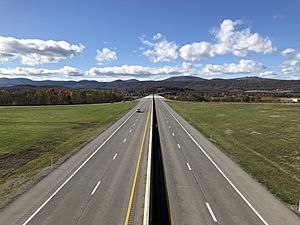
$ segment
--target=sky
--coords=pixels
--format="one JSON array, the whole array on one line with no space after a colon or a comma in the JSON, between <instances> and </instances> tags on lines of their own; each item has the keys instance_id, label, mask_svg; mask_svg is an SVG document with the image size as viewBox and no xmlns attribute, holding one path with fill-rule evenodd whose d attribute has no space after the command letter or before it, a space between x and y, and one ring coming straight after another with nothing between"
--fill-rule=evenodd
<instances>
[{"instance_id":1,"label":"sky","mask_svg":"<svg viewBox=\"0 0 300 225\"><path fill-rule=\"evenodd\" d=\"M275 79L300 79L300 0L133 0L87 0L83 1L75 0L0 0L0 77L15 78L21 77L36 80L86 80L109 81L118 79L159 80L174 76L196 76L208 79L217 78L233 78L249 76L256 76Z\"/></svg>"}]
</instances>

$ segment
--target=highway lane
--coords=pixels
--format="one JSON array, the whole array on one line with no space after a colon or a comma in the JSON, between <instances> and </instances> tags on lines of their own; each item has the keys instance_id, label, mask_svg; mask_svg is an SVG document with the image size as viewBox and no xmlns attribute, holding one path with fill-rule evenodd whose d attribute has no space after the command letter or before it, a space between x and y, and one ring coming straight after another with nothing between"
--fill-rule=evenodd
<instances>
[{"instance_id":1,"label":"highway lane","mask_svg":"<svg viewBox=\"0 0 300 225\"><path fill-rule=\"evenodd\" d=\"M176 113L160 98L156 98L156 102L158 121L168 190L170 201L171 215L173 224L245 224L299 224L299 218L248 175L211 143L197 131L193 128Z\"/></svg>"},{"instance_id":2,"label":"highway lane","mask_svg":"<svg viewBox=\"0 0 300 225\"><path fill-rule=\"evenodd\" d=\"M0 214L0 224L40 224L122 224L126 224L125 219L129 209L129 219L132 224L138 224L137 221L143 221L143 211L147 155L149 134L149 124L151 99L143 98L137 106L145 109L145 113L135 113L135 109L132 110L105 132L88 144L78 153L59 168L56 169L61 172L51 174L17 200ZM128 207L135 177L136 179L136 185L132 201L132 207ZM136 167L140 155L140 163L138 176L136 177ZM72 162L76 162L76 166L72 166ZM145 154L140 154L143 149Z\"/></svg>"}]
</instances>

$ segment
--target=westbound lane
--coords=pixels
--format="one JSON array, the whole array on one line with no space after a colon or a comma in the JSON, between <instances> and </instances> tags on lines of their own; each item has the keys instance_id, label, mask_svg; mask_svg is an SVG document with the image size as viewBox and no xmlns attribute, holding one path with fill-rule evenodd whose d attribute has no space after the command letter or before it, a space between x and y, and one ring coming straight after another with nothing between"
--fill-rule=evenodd
<instances>
[{"instance_id":1,"label":"westbound lane","mask_svg":"<svg viewBox=\"0 0 300 225\"><path fill-rule=\"evenodd\" d=\"M23 196L12 204L0 214L0 224L83 224L124 224L131 192L141 145L143 141L146 147L148 142L149 130L146 126L149 122L149 116L151 99L142 99L137 107L145 109L144 114L135 113L135 109L123 117L120 121L116 123L118 126L113 125L114 129L110 129L88 144L77 154L81 155L82 160L76 159L79 161L76 167L69 165L73 169L68 173L51 174L43 180ZM144 196L145 170L147 150L145 152L141 157L142 164L137 182L138 190L135 194L137 196ZM142 221L143 211L143 197L139 197L134 200L131 211L131 220L136 221ZM55 185L47 186L52 181L56 181L55 178L59 180ZM56 170L65 170L68 166L63 165ZM32 205L27 205L26 200L31 201ZM145 130L146 134L144 138L141 135ZM32 199L33 195L38 198ZM38 195L33 192L40 192ZM64 179L60 178L64 174Z\"/></svg>"},{"instance_id":2,"label":"westbound lane","mask_svg":"<svg viewBox=\"0 0 300 225\"><path fill-rule=\"evenodd\" d=\"M248 175L198 132L194 129L168 106L161 98L156 98L158 118L167 180L173 224L279 224L299 224L299 218L295 215Z\"/></svg>"}]
</instances>

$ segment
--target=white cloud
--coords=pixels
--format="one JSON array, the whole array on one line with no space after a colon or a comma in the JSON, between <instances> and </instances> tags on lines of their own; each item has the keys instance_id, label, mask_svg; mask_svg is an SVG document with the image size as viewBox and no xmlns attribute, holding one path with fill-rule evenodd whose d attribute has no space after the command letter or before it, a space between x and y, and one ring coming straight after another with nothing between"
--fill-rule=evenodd
<instances>
[{"instance_id":1,"label":"white cloud","mask_svg":"<svg viewBox=\"0 0 300 225\"><path fill-rule=\"evenodd\" d=\"M265 78L272 79L276 77L274 76L278 75L272 71L267 71L259 73L259 76L263 78Z\"/></svg>"},{"instance_id":2,"label":"white cloud","mask_svg":"<svg viewBox=\"0 0 300 225\"><path fill-rule=\"evenodd\" d=\"M71 44L65 41L60 41L33 39L18 39L11 37L0 37L0 63L4 63L8 61L16 59L20 59L22 64L31 66L44 63L55 63L63 59L69 58L74 56L82 52L84 48L83 44L75 45Z\"/></svg>"},{"instance_id":3,"label":"white cloud","mask_svg":"<svg viewBox=\"0 0 300 225\"><path fill-rule=\"evenodd\" d=\"M291 76L287 79L294 80L300 80L300 76L295 76L293 75Z\"/></svg>"},{"instance_id":4,"label":"white cloud","mask_svg":"<svg viewBox=\"0 0 300 225\"><path fill-rule=\"evenodd\" d=\"M225 63L221 65L216 65L208 64L204 66L201 70L201 74L206 75L212 76L228 74L248 74L252 72L257 72L262 70L266 68L265 67L264 65L251 60L239 60L241 61L237 64L233 63L227 64L229 63Z\"/></svg>"},{"instance_id":5,"label":"white cloud","mask_svg":"<svg viewBox=\"0 0 300 225\"><path fill-rule=\"evenodd\" d=\"M143 38L140 39L143 44L149 49L143 50L143 55L147 56L152 62L169 62L169 61L177 59L178 55L177 50L178 47L175 42L168 42L165 37L162 34L158 33L157 34L153 36L152 40L153 42L146 40Z\"/></svg>"},{"instance_id":6,"label":"white cloud","mask_svg":"<svg viewBox=\"0 0 300 225\"><path fill-rule=\"evenodd\" d=\"M231 64L215 65L210 64L204 65L196 64L192 64L184 62L182 65L173 66L153 67L137 66L121 65L123 66L107 67L97 68L95 67L86 72L88 75L97 76L127 77L145 77L152 78L156 76L167 75L196 75L217 76L229 74L248 74L252 72L257 72L266 68L260 63L250 60L240 60L239 64L229 63Z\"/></svg>"},{"instance_id":7,"label":"white cloud","mask_svg":"<svg viewBox=\"0 0 300 225\"><path fill-rule=\"evenodd\" d=\"M131 65L124 65L120 66L110 67L106 67L98 68L94 67L87 71L88 74L97 76L101 75L112 76L125 76L143 77L148 76L167 75L171 75L186 74L184 73L188 71L182 66L178 66L170 67L172 66L154 67L148 67L135 65L129 66Z\"/></svg>"},{"instance_id":8,"label":"white cloud","mask_svg":"<svg viewBox=\"0 0 300 225\"><path fill-rule=\"evenodd\" d=\"M270 39L262 37L257 33L251 33L250 29L248 28L241 30L237 30L236 27L242 23L240 20L234 21L227 19L222 22L219 28L213 30L214 35L215 43L201 42L196 42L182 46L179 50L180 52L180 56L185 60L189 60L193 61L198 60L209 58L219 55L230 54L241 57L247 56L251 52L261 53L265 54L274 52L277 49L273 47Z\"/></svg>"},{"instance_id":9,"label":"white cloud","mask_svg":"<svg viewBox=\"0 0 300 225\"><path fill-rule=\"evenodd\" d=\"M292 74L296 75L300 77L300 53L296 53L296 51L293 55L289 55L287 60L284 61L281 66L281 71L285 74Z\"/></svg>"},{"instance_id":10,"label":"white cloud","mask_svg":"<svg viewBox=\"0 0 300 225\"><path fill-rule=\"evenodd\" d=\"M107 48L103 48L102 51L101 51L97 49L97 54L95 58L97 60L99 65L102 65L103 63L113 61L117 59L117 55L116 52L113 51Z\"/></svg>"},{"instance_id":11,"label":"white cloud","mask_svg":"<svg viewBox=\"0 0 300 225\"><path fill-rule=\"evenodd\" d=\"M185 60L190 60L192 61L204 59L208 58L213 57L216 55L212 45L210 43L206 42L194 42L196 43L188 44L187 44L180 48L180 56Z\"/></svg>"},{"instance_id":12,"label":"white cloud","mask_svg":"<svg viewBox=\"0 0 300 225\"><path fill-rule=\"evenodd\" d=\"M280 67L281 68L281 72L285 75L289 75L289 79L294 79L292 80L300 79L300 53L294 49L292 48L287 48L281 52L281 55L286 58L283 62Z\"/></svg>"},{"instance_id":13,"label":"white cloud","mask_svg":"<svg viewBox=\"0 0 300 225\"><path fill-rule=\"evenodd\" d=\"M85 73L83 71L77 68L66 66L62 67L64 68L57 69L53 69L33 68L23 68L19 67L13 68L0 68L0 75L3 76L23 77L31 77L33 76L38 77L56 75L62 75L70 77L76 77L81 76Z\"/></svg>"},{"instance_id":14,"label":"white cloud","mask_svg":"<svg viewBox=\"0 0 300 225\"><path fill-rule=\"evenodd\" d=\"M282 15L274 15L273 18L274 20L278 20L286 18Z\"/></svg>"},{"instance_id":15,"label":"white cloud","mask_svg":"<svg viewBox=\"0 0 300 225\"><path fill-rule=\"evenodd\" d=\"M296 50L292 48L288 48L286 49L282 51L281 50L281 55L285 57L292 54L296 52Z\"/></svg>"}]
</instances>

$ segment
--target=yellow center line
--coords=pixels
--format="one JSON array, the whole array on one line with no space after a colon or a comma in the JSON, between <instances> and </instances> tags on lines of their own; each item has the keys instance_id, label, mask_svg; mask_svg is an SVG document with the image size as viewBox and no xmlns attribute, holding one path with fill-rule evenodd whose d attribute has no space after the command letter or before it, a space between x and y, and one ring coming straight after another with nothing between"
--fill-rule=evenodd
<instances>
[{"instance_id":1,"label":"yellow center line","mask_svg":"<svg viewBox=\"0 0 300 225\"><path fill-rule=\"evenodd\" d=\"M142 141L140 148L138 160L135 173L134 179L132 187L132 189L129 202L126 216L124 225L128 225L129 218L130 214L130 212L132 205L134 194L136 185L138 173L139 173L139 168L142 155L144 143L146 135L146 133L148 126L150 115L150 111L153 109L149 108L151 109L149 110L146 124L143 136Z\"/></svg>"}]
</instances>

